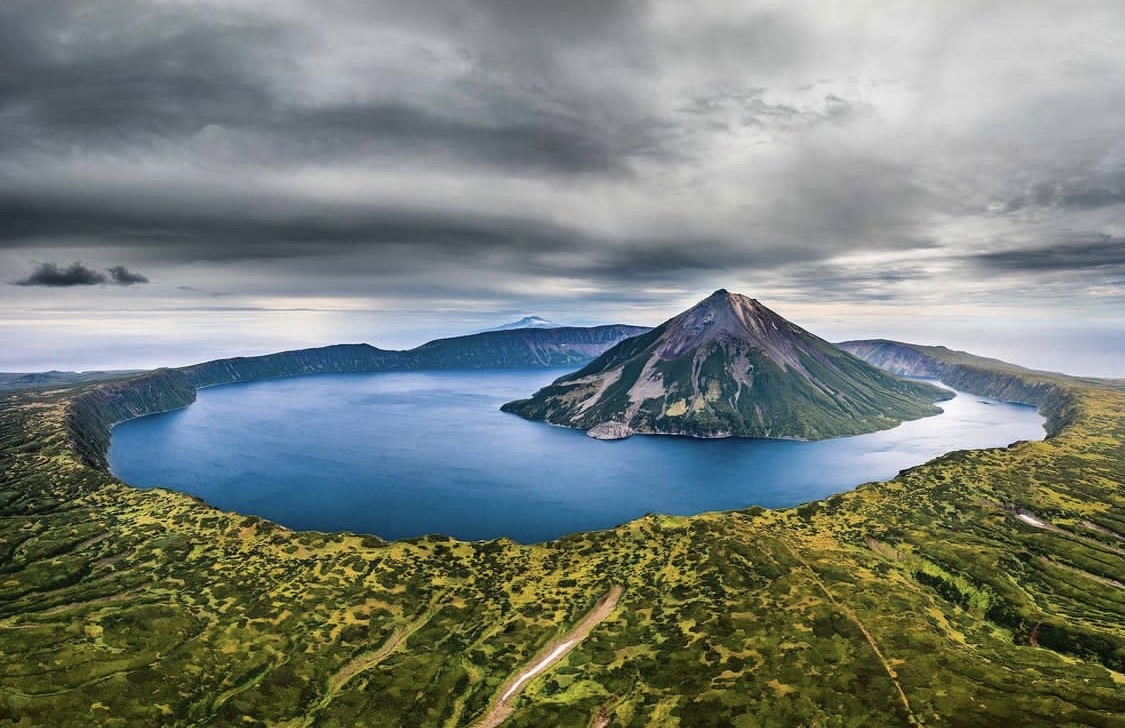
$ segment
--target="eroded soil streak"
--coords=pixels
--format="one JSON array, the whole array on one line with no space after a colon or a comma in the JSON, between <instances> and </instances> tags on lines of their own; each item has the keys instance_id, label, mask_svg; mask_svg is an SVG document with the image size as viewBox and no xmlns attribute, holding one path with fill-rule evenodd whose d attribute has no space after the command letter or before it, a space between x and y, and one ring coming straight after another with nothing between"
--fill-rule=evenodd
<instances>
[{"instance_id":1,"label":"eroded soil streak","mask_svg":"<svg viewBox=\"0 0 1125 728\"><path fill-rule=\"evenodd\" d=\"M623 592L622 586L614 586L598 602L580 623L565 635L547 645L526 667L503 684L498 692L499 696L490 709L481 719L473 724L471 728L496 728L514 712L512 702L533 678L545 671L564 657L587 637L594 627L607 618L615 608Z\"/></svg>"}]
</instances>

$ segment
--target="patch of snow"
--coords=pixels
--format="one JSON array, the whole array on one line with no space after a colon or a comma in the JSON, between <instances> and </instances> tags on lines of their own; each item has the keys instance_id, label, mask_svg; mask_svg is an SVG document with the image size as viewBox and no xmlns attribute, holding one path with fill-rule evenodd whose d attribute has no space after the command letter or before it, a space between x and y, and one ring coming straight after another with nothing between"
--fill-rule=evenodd
<instances>
[{"instance_id":1,"label":"patch of snow","mask_svg":"<svg viewBox=\"0 0 1125 728\"><path fill-rule=\"evenodd\" d=\"M554 323L541 317L532 315L520 319L520 320L481 330L474 333L482 333L530 328L541 329L559 328L563 325Z\"/></svg>"}]
</instances>

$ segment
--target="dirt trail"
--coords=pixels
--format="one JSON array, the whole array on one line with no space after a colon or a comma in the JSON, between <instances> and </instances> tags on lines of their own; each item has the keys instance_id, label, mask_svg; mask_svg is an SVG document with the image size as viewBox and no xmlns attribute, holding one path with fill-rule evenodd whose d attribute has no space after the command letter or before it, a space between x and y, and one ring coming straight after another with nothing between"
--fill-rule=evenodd
<instances>
[{"instance_id":1,"label":"dirt trail","mask_svg":"<svg viewBox=\"0 0 1125 728\"><path fill-rule=\"evenodd\" d=\"M794 558L802 564L808 572L814 582L832 605L838 609L853 622L861 632L875 654L895 688L905 709L910 725L922 725L913 713L909 700L901 684L898 680L897 674L879 646L874 636L851 608L838 601L828 589L815 570L800 556L792 545L785 546Z\"/></svg>"},{"instance_id":2,"label":"dirt trail","mask_svg":"<svg viewBox=\"0 0 1125 728\"><path fill-rule=\"evenodd\" d=\"M304 716L279 724L283 728L306 728L314 723L319 713L338 696L345 684L357 675L379 665L384 659L396 650L407 639L430 621L440 608L440 604L434 606L395 632L378 648L364 652L352 659L329 677L326 690L317 702L307 710Z\"/></svg>"},{"instance_id":3,"label":"dirt trail","mask_svg":"<svg viewBox=\"0 0 1125 728\"><path fill-rule=\"evenodd\" d=\"M472 724L471 728L495 728L505 721L514 711L511 701L519 695L528 682L560 660L587 637L594 627L606 619L615 608L623 592L623 588L615 585L598 602L580 623L565 635L545 647L530 664L501 686L498 698L487 713L478 721Z\"/></svg>"}]
</instances>

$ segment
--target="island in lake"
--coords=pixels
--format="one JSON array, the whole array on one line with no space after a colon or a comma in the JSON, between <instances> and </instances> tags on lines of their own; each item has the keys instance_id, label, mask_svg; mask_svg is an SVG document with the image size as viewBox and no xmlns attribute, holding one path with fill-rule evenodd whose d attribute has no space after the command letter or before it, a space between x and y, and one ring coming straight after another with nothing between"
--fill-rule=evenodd
<instances>
[{"instance_id":1,"label":"island in lake","mask_svg":"<svg viewBox=\"0 0 1125 728\"><path fill-rule=\"evenodd\" d=\"M932 403L950 397L949 392L925 383L905 380L872 366L788 321L755 300L720 289L696 305L645 334L621 342L577 372L563 376L528 399L509 402L502 409L532 419L581 428L598 439L619 439L635 433L719 437L733 436L796 439L818 439L863 433L895 426L902 421L937 414L941 410Z\"/></svg>"}]
</instances>

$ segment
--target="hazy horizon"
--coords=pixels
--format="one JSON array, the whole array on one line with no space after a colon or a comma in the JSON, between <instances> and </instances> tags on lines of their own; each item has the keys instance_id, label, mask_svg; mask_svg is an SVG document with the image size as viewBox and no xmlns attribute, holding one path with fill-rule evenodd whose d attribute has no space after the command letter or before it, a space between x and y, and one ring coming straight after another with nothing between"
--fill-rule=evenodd
<instances>
[{"instance_id":1,"label":"hazy horizon","mask_svg":"<svg viewBox=\"0 0 1125 728\"><path fill-rule=\"evenodd\" d=\"M409 349L434 339L471 334L486 326L508 323L528 315L539 315L561 325L592 326L607 324L658 325L681 309L658 314L625 311L620 317L601 320L581 316L580 308L552 315L529 311L450 315L411 311L400 312L246 311L205 312L193 320L180 314L177 328L167 329L158 315L143 311L119 314L118 325L111 327L80 317L65 316L46 325L42 319L29 320L22 348L0 350L0 372L32 372L52 370L147 369L163 366L181 366L219 358L254 355L340 343L366 343L385 349ZM1065 327L1060 323L1044 326L1039 321L1010 321L998 328L993 321L962 317L914 319L910 321L881 317L876 309L852 320L822 316L802 317L793 313L801 307L769 306L785 317L828 341L883 338L918 344L940 345L1025 366L1083 376L1125 377L1125 332L1110 322ZM228 325L209 331L218 318ZM288 336L276 336L276 329L289 328ZM403 328L404 319L416 325Z\"/></svg>"}]
</instances>

